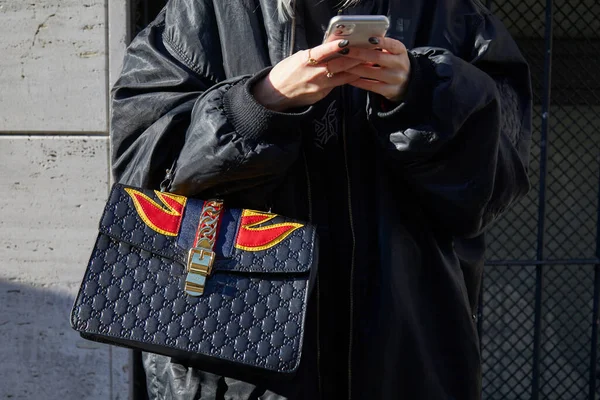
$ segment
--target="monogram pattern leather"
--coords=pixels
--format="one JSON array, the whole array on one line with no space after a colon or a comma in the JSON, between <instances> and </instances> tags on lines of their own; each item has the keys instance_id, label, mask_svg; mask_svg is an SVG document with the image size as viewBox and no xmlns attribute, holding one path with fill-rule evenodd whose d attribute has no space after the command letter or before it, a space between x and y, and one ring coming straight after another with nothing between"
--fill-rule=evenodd
<instances>
[{"instance_id":1,"label":"monogram pattern leather","mask_svg":"<svg viewBox=\"0 0 600 400\"><path fill-rule=\"evenodd\" d=\"M142 249L152 253L158 255L184 263L185 253L184 249L179 249L176 244L176 237L172 237L159 234L153 230L141 219L132 203L130 196L124 191L122 185L116 185L112 191L104 211L100 224L99 231L112 237L117 240L133 244ZM152 196L152 191L140 191L146 194Z\"/></svg>"},{"instance_id":2,"label":"monogram pattern leather","mask_svg":"<svg viewBox=\"0 0 600 400\"><path fill-rule=\"evenodd\" d=\"M111 195L100 224L100 232L71 315L72 326L88 339L121 344L125 341L133 348L137 342L150 346L159 353L174 356L183 352L203 355L207 361L206 370L210 370L210 359L223 360L279 372L294 372L300 360L310 272L315 273L315 228L305 225L273 248L258 252L248 252L234 248L229 256L221 255L214 272L208 279L204 295L197 297L187 295L183 290L185 278L184 251L176 246L176 238L162 235L149 228L136 216L136 212L122 188L116 187Z\"/></svg>"},{"instance_id":3,"label":"monogram pattern leather","mask_svg":"<svg viewBox=\"0 0 600 400\"><path fill-rule=\"evenodd\" d=\"M306 273L314 261L314 253L315 231L311 229L299 229L291 234L285 241L285 245L279 245L266 250L251 252L242 250L235 248L232 257L236 263L223 264L218 269L225 270L229 269L243 272L252 272L275 273L283 271L287 273Z\"/></svg>"}]
</instances>

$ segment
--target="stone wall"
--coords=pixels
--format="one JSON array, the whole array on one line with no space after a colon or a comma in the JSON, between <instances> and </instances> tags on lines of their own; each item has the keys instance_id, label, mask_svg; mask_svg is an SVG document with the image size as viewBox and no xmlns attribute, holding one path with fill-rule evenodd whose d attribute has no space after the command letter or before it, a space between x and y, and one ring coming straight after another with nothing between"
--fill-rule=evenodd
<instances>
[{"instance_id":1,"label":"stone wall","mask_svg":"<svg viewBox=\"0 0 600 400\"><path fill-rule=\"evenodd\" d=\"M83 340L69 326L69 314L95 238L97 224L109 187L108 152L108 88L119 70L127 33L126 0L67 0L45 0L35 1L5 0L0 3L0 133L0 282L0 353L4 357L0 367L0 399L79 399L108 400L129 398L130 364L129 351Z\"/></svg>"}]
</instances>

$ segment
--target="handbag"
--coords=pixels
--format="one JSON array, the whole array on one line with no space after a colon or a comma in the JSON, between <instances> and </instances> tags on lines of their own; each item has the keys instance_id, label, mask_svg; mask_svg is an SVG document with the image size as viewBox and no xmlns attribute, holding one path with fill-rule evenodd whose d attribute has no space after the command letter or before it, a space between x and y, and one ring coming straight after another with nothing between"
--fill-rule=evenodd
<instances>
[{"instance_id":1,"label":"handbag","mask_svg":"<svg viewBox=\"0 0 600 400\"><path fill-rule=\"evenodd\" d=\"M245 209L228 208L219 200L202 201L174 194L114 184L99 224L99 232L71 314L71 325L83 338L170 356L182 363L208 371L233 376L239 373L273 373L278 376L295 372L300 362L308 297L317 269L317 237L315 226L275 214Z\"/></svg>"}]
</instances>

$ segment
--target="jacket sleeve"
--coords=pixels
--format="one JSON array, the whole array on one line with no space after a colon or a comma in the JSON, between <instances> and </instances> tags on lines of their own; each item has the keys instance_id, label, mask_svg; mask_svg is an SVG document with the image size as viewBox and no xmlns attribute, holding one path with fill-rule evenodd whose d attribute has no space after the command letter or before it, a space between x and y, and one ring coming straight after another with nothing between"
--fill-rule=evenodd
<instances>
[{"instance_id":1,"label":"jacket sleeve","mask_svg":"<svg viewBox=\"0 0 600 400\"><path fill-rule=\"evenodd\" d=\"M531 132L531 94L529 69L515 44L501 22L484 9L477 7L477 12L447 20L464 20L465 40L458 45L435 43L444 47L418 47L409 51L411 62L411 76L404 101L399 105L384 102L381 97L370 94L367 112L390 169L404 182L408 182L411 194L417 197L434 224L456 236L476 236L514 202L526 194L529 189L527 173ZM447 27L442 38L458 37Z\"/></svg>"},{"instance_id":2,"label":"jacket sleeve","mask_svg":"<svg viewBox=\"0 0 600 400\"><path fill-rule=\"evenodd\" d=\"M252 76L242 76L225 79L216 29L211 21L210 10L202 9L205 14L196 39L194 53L202 55L202 60L189 60L177 39L186 40L166 33L169 29L169 5L152 24L136 37L127 50L122 72L112 91L111 148L112 169L115 180L134 185L157 188L165 176L165 171L175 165L174 172L169 190L186 195L231 196L249 191L262 192L271 185L275 185L298 156L301 138L299 124L311 109L288 113L273 112L258 104L250 93L251 85L269 72L268 67Z\"/></svg>"}]
</instances>

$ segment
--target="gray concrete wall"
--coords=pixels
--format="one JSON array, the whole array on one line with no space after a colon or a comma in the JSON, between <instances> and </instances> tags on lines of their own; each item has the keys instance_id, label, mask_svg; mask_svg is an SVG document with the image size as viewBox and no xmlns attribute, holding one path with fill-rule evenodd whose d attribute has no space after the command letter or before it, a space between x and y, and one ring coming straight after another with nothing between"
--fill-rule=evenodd
<instances>
[{"instance_id":1,"label":"gray concrete wall","mask_svg":"<svg viewBox=\"0 0 600 400\"><path fill-rule=\"evenodd\" d=\"M126 39L127 25L126 0L46 0L24 2L20 0L0 0L0 137L0 290L0 352L4 359L0 366L0 399L89 399L108 400L129 398L130 362L129 351L83 340L69 327L69 314L95 238L98 220L109 189L108 152L108 87L118 73Z\"/></svg>"}]
</instances>

